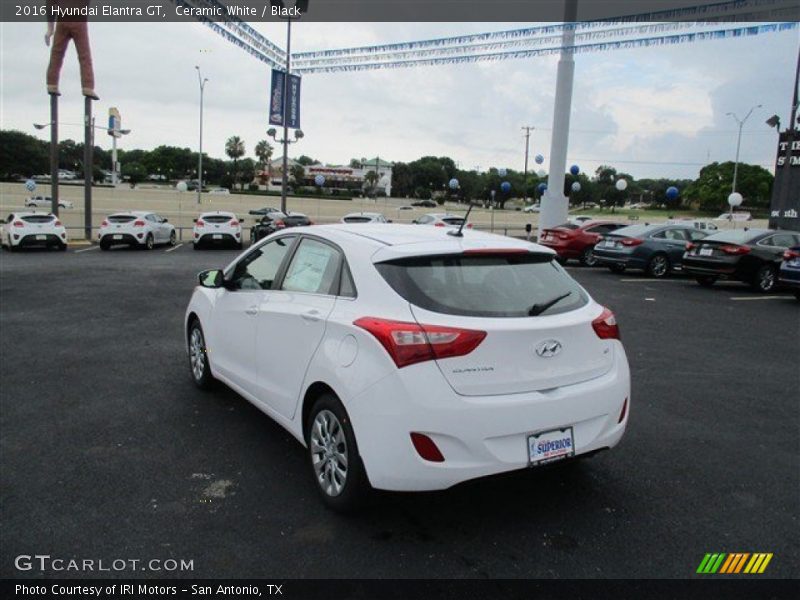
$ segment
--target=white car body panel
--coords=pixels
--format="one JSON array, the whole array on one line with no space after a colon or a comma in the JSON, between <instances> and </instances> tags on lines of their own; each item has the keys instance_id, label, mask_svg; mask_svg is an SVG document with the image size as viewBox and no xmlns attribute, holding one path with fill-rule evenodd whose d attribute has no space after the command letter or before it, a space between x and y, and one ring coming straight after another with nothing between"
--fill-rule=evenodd
<instances>
[{"instance_id":1,"label":"white car body panel","mask_svg":"<svg viewBox=\"0 0 800 600\"><path fill-rule=\"evenodd\" d=\"M0 240L3 246L16 247L23 245L42 243L49 241L54 242L53 235L60 243L67 244L68 240L65 228L59 219L50 213L21 211L8 215L6 224L0 225ZM48 222L33 222L42 220L49 216ZM36 236L47 236L46 240Z\"/></svg>"},{"instance_id":2,"label":"white car body panel","mask_svg":"<svg viewBox=\"0 0 800 600\"><path fill-rule=\"evenodd\" d=\"M630 411L630 371L620 340L597 338L590 324L604 309L591 299L576 310L526 319L465 317L427 311L400 297L375 269L374 263L392 258L447 251L460 253L469 248L514 248L552 255L554 251L532 243L468 230L462 239L447 235L447 229L396 225L366 225L356 228L346 225L301 227L273 234L256 244L256 248L286 234L317 236L337 245L344 254L358 293L355 298L270 290L234 291L196 287L185 316L197 316L204 330L211 373L282 425L304 445L302 404L311 385L323 383L335 392L348 412L370 483L378 489L411 491L445 489L465 480L528 467L527 435L556 428L573 427L576 455L615 446L623 435ZM352 323L365 315L403 322L415 322L486 330L488 334L481 344L466 356L422 362L399 368L372 334ZM418 455L410 441L410 432L421 432L433 439L446 458L445 462L428 462ZM531 352L540 339L557 338L565 345L564 354L548 363ZM482 373L451 372L475 363L496 369L489 378ZM303 318L315 311L315 319Z\"/></svg>"},{"instance_id":3,"label":"white car body panel","mask_svg":"<svg viewBox=\"0 0 800 600\"><path fill-rule=\"evenodd\" d=\"M159 217L154 213L146 211L128 211L110 214L105 218L98 231L98 241L113 244L135 244L144 247L148 235L152 235L155 244L162 244L169 243L171 235L176 230L172 224L158 221ZM143 225L136 225L139 221Z\"/></svg>"},{"instance_id":4,"label":"white car body panel","mask_svg":"<svg viewBox=\"0 0 800 600\"><path fill-rule=\"evenodd\" d=\"M234 213L225 211L214 211L202 213L196 220L193 229L193 244L200 244L229 241L241 246L242 240L242 228L241 221Z\"/></svg>"}]
</instances>

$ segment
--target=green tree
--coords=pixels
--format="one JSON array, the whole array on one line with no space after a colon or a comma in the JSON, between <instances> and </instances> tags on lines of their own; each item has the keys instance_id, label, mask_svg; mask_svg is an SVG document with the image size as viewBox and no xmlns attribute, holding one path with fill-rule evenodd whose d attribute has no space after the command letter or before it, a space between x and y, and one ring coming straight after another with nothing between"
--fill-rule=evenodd
<instances>
[{"instance_id":1,"label":"green tree","mask_svg":"<svg viewBox=\"0 0 800 600\"><path fill-rule=\"evenodd\" d=\"M320 163L317 160L305 155L301 155L299 158L295 159L295 163L296 162L303 166L308 166Z\"/></svg>"},{"instance_id":2,"label":"green tree","mask_svg":"<svg viewBox=\"0 0 800 600\"><path fill-rule=\"evenodd\" d=\"M133 163L129 163L123 166L122 175L130 184L131 188L133 188L139 183L145 180L147 176L147 172L143 165L134 161Z\"/></svg>"},{"instance_id":3,"label":"green tree","mask_svg":"<svg viewBox=\"0 0 800 600\"><path fill-rule=\"evenodd\" d=\"M729 209L727 199L732 190L734 163L729 161L724 163L715 162L702 168L698 178L686 188L685 195L690 201L699 205L702 210L711 211L724 211ZM764 208L769 206L774 178L770 172L759 166L740 163L738 168L737 185L737 190L744 198L743 207Z\"/></svg>"},{"instance_id":4,"label":"green tree","mask_svg":"<svg viewBox=\"0 0 800 600\"><path fill-rule=\"evenodd\" d=\"M296 164L290 168L290 175L294 183L295 187L303 185L305 177L305 171L302 165Z\"/></svg>"},{"instance_id":5,"label":"green tree","mask_svg":"<svg viewBox=\"0 0 800 600\"><path fill-rule=\"evenodd\" d=\"M238 136L232 136L225 142L225 151L227 155L233 162L233 174L234 182L238 181L238 160L245 155L245 145L243 140Z\"/></svg>"},{"instance_id":6,"label":"green tree","mask_svg":"<svg viewBox=\"0 0 800 600\"><path fill-rule=\"evenodd\" d=\"M376 186L379 179L378 174L373 170L369 170L365 175L365 187L370 195L374 195Z\"/></svg>"},{"instance_id":7,"label":"green tree","mask_svg":"<svg viewBox=\"0 0 800 600\"><path fill-rule=\"evenodd\" d=\"M271 158L274 150L267 140L260 140L255 148L255 152L256 156L260 162L261 169L267 171L268 177L271 173Z\"/></svg>"},{"instance_id":8,"label":"green tree","mask_svg":"<svg viewBox=\"0 0 800 600\"><path fill-rule=\"evenodd\" d=\"M7 179L13 175L25 177L49 173L49 144L30 135L16 130L0 130L0 177Z\"/></svg>"}]
</instances>

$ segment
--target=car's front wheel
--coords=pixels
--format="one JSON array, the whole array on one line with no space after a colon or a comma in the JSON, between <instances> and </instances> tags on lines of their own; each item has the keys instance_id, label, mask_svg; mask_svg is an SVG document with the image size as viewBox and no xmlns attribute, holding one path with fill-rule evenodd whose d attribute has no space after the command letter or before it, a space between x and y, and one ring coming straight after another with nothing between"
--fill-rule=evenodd
<instances>
[{"instance_id":1,"label":"car's front wheel","mask_svg":"<svg viewBox=\"0 0 800 600\"><path fill-rule=\"evenodd\" d=\"M328 507L341 512L351 512L361 507L368 497L371 490L362 461L359 455L354 433L347 413L340 401L333 394L324 394L316 400L309 414L306 426L306 436L310 461L314 478L323 500Z\"/></svg>"},{"instance_id":2,"label":"car's front wheel","mask_svg":"<svg viewBox=\"0 0 800 600\"><path fill-rule=\"evenodd\" d=\"M663 254L657 254L652 257L648 263L646 271L651 277L658 278L664 277L669 273L670 265L668 257Z\"/></svg>"},{"instance_id":3,"label":"car's front wheel","mask_svg":"<svg viewBox=\"0 0 800 600\"><path fill-rule=\"evenodd\" d=\"M210 370L203 331L199 322L196 318L190 326L188 337L190 369L194 383L201 389L207 389L211 386L213 379Z\"/></svg>"},{"instance_id":4,"label":"car's front wheel","mask_svg":"<svg viewBox=\"0 0 800 600\"><path fill-rule=\"evenodd\" d=\"M756 291L764 293L770 292L774 289L777 277L775 268L771 265L766 264L759 268L750 286Z\"/></svg>"}]
</instances>

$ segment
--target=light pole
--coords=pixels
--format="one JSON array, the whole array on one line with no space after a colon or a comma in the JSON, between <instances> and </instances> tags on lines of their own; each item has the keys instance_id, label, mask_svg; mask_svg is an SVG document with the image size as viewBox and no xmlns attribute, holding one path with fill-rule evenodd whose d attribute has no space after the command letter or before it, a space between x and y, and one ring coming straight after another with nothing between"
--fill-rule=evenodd
<instances>
[{"instance_id":1,"label":"light pole","mask_svg":"<svg viewBox=\"0 0 800 600\"><path fill-rule=\"evenodd\" d=\"M122 129L116 132L112 132L112 130L107 130L112 137L112 185L116 186L118 182L118 171L117 164L118 166L117 153L117 140L118 136L114 134L119 132L120 135L126 135L130 133L131 129ZM96 128L105 129L101 127Z\"/></svg>"},{"instance_id":2,"label":"light pole","mask_svg":"<svg viewBox=\"0 0 800 600\"><path fill-rule=\"evenodd\" d=\"M737 178L741 139L743 126L756 108L762 108L761 103L751 108L743 119L740 120L736 114L731 112L726 113L726 116L731 116L738 123L738 134L734 170L732 185L732 194L736 192Z\"/></svg>"},{"instance_id":3,"label":"light pole","mask_svg":"<svg viewBox=\"0 0 800 600\"><path fill-rule=\"evenodd\" d=\"M284 157L283 155L281 211L286 215L287 207L288 168L288 147L290 143L295 143L304 137L303 131L299 129L294 131L294 139L288 139L288 128L284 125L284 138L279 140L276 136L278 131L274 128L267 129L267 135L283 146Z\"/></svg>"},{"instance_id":4,"label":"light pole","mask_svg":"<svg viewBox=\"0 0 800 600\"><path fill-rule=\"evenodd\" d=\"M202 162L203 150L203 112L204 90L205 84L209 81L207 78L203 78L199 66L194 66L197 72L200 92L200 103L199 126L199 145L198 170L197 204L201 204L201 197L203 182Z\"/></svg>"},{"instance_id":5,"label":"light pole","mask_svg":"<svg viewBox=\"0 0 800 600\"><path fill-rule=\"evenodd\" d=\"M527 176L528 170L529 148L529 141L532 130L535 130L535 127L531 126L523 126L521 129L525 131L525 138L526 142L525 149L524 170L523 186L523 199L525 206L527 203Z\"/></svg>"}]
</instances>

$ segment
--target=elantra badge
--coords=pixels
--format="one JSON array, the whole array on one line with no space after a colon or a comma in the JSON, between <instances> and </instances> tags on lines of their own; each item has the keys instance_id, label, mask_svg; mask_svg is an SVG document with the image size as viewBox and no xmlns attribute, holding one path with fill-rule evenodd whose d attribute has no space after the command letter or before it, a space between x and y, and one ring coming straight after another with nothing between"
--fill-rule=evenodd
<instances>
[{"instance_id":1,"label":"elantra badge","mask_svg":"<svg viewBox=\"0 0 800 600\"><path fill-rule=\"evenodd\" d=\"M560 353L562 347L561 343L556 340L551 339L543 342L538 345L535 350L537 355L543 358L548 358L553 357Z\"/></svg>"}]
</instances>

